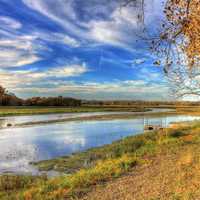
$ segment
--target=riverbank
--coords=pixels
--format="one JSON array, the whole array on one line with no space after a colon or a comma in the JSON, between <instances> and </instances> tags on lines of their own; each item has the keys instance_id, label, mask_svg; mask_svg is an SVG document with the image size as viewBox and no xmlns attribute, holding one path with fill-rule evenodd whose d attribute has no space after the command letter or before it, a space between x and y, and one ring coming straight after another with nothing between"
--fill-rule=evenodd
<instances>
[{"instance_id":1,"label":"riverbank","mask_svg":"<svg viewBox=\"0 0 200 200\"><path fill-rule=\"evenodd\" d=\"M184 126L180 125L160 131L154 132L150 132L140 135L132 136L105 146L89 150L85 152L75 154L71 156L59 158L54 160L41 162L36 164L40 169L45 170L51 169L68 173L68 175L49 179L45 177L6 176L0 176L0 197L3 199L16 199L16 196L22 199L65 199L69 198L80 199L131 199L174 199L175 197L181 199L188 199L194 196L197 200L200 194L198 189L200 181L199 171L200 165L199 158L200 146L200 122L194 122Z\"/></svg>"},{"instance_id":2,"label":"riverbank","mask_svg":"<svg viewBox=\"0 0 200 200\"><path fill-rule=\"evenodd\" d=\"M74 122L85 121L100 121L121 120L125 120L143 118L159 118L157 117L163 118L167 116L200 116L200 112L197 110L188 110L162 109L158 110L154 109L150 110L151 109L144 111L138 111L140 112L134 111L125 112L121 111L108 111L107 113L102 111L98 113L92 112L90 112L92 114L90 116L88 111L86 115L84 116L77 116L65 117L57 119L39 120L35 121L23 122L12 124L12 126L17 127L27 127L37 125L45 125L57 123ZM8 127L3 127L6 128Z\"/></svg>"},{"instance_id":3,"label":"riverbank","mask_svg":"<svg viewBox=\"0 0 200 200\"><path fill-rule=\"evenodd\" d=\"M0 111L1 123L0 128L21 127L26 127L36 125L41 125L57 123L61 123L75 121L93 121L97 120L100 121L124 119L134 119L140 117L165 117L166 115L170 116L177 115L187 115L198 116L200 115L200 111L199 107L193 107L185 106L173 108L160 108L159 106L154 108L146 107L141 106L141 107L114 106L104 106L96 107L92 106L86 107L72 107L74 108L66 107L32 107L0 107ZM9 119L9 116L15 117L20 116L33 116L36 115L41 116L37 119L31 120L32 119L26 120L22 119L22 121L13 119ZM42 116L47 115L46 119L42 119L41 115ZM71 114L71 116L64 116L64 114ZM62 114L54 117L52 116L57 114ZM74 115L77 114L77 116Z\"/></svg>"},{"instance_id":4,"label":"riverbank","mask_svg":"<svg viewBox=\"0 0 200 200\"><path fill-rule=\"evenodd\" d=\"M101 106L97 107L82 107L45 107L39 106L41 107L31 106L20 106L16 107L8 106L4 106L0 107L0 117L7 116L29 115L47 114L66 113L74 113L93 112L106 112L110 111L115 112L143 112L151 110L149 108L139 107L130 107L124 106L110 107L106 106L106 107Z\"/></svg>"},{"instance_id":5,"label":"riverbank","mask_svg":"<svg viewBox=\"0 0 200 200\"><path fill-rule=\"evenodd\" d=\"M9 108L9 112L5 111L5 113L0 107L0 114L1 112L6 116L0 117L0 129L15 127L25 127L37 125L46 125L50 124L77 121L104 121L122 119L130 119L141 118L145 116L154 117L163 117L168 114L169 116L178 114L175 109L157 108L139 108L117 107L109 107L87 108L81 108L83 107L75 108L59 108L57 107L49 108L49 109L45 107L41 108L25 108L26 111L23 111L23 109L15 108ZM12 109L16 109L16 115L14 113L10 117L8 113L12 111ZM36 114L41 112L42 109L43 113L41 114ZM23 114L28 112L30 114ZM100 112L95 112L97 110ZM20 112L17 112L19 110ZM21 115L19 113L21 112Z\"/></svg>"}]
</instances>

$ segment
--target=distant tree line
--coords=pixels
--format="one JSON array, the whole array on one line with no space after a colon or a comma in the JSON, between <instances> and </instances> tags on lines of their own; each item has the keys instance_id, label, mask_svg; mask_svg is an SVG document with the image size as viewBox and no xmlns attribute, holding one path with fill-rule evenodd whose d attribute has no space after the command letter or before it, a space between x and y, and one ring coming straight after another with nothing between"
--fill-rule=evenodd
<instances>
[{"instance_id":1,"label":"distant tree line","mask_svg":"<svg viewBox=\"0 0 200 200\"><path fill-rule=\"evenodd\" d=\"M180 101L152 101L130 100L103 100L105 101L97 100L83 100L72 98L59 96L57 97L34 97L26 99L22 99L17 97L14 93L9 93L6 89L1 86L0 87L0 106L62 106L75 107L79 106L92 107L105 107L118 107L122 106L133 107L156 107L161 106L159 107L166 106L164 107L171 106L175 106L173 107L182 106L192 106L196 105L200 106L200 102Z\"/></svg>"},{"instance_id":2,"label":"distant tree line","mask_svg":"<svg viewBox=\"0 0 200 200\"><path fill-rule=\"evenodd\" d=\"M0 87L0 106L68 106L70 107L81 106L81 100L72 98L64 97L60 96L56 97L34 97L26 99L22 99L15 96L15 94L9 93L6 89L1 86Z\"/></svg>"},{"instance_id":3,"label":"distant tree line","mask_svg":"<svg viewBox=\"0 0 200 200\"><path fill-rule=\"evenodd\" d=\"M24 105L29 106L70 106L68 107L74 106L72 107L77 106L81 106L81 100L72 98L64 97L61 96L57 97L34 97L24 100Z\"/></svg>"},{"instance_id":4,"label":"distant tree line","mask_svg":"<svg viewBox=\"0 0 200 200\"><path fill-rule=\"evenodd\" d=\"M23 100L17 97L13 94L8 92L6 89L1 86L0 87L0 105L3 106L18 106L23 105Z\"/></svg>"},{"instance_id":5,"label":"distant tree line","mask_svg":"<svg viewBox=\"0 0 200 200\"><path fill-rule=\"evenodd\" d=\"M197 105L200 106L200 102L184 101L151 101L133 100L110 100L106 101L90 100L82 100L82 106L99 106L116 107L124 106L131 107L129 106L136 107L140 106L147 107L151 107L166 106L164 107L170 106L168 107L172 106L176 107L177 106L193 106Z\"/></svg>"}]
</instances>

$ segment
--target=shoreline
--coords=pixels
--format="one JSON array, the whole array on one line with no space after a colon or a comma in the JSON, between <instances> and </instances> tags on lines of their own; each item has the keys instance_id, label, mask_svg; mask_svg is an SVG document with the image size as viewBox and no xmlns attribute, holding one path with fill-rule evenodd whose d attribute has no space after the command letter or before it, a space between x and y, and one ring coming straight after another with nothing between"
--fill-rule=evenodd
<instances>
[{"instance_id":1,"label":"shoreline","mask_svg":"<svg viewBox=\"0 0 200 200\"><path fill-rule=\"evenodd\" d=\"M90 116L76 117L67 118L51 120L45 120L32 122L18 123L15 124L9 127L4 127L0 128L0 130L3 129L13 128L20 127L28 127L36 125L45 125L57 123L71 122L92 121L103 121L110 120L129 119L142 118L146 116L151 117L161 117L177 115L184 115L187 113L178 112L180 113L171 111L169 112L133 112L128 113L126 112L118 114L113 112L110 112L110 114L94 115ZM190 114L189 112L188 115Z\"/></svg>"},{"instance_id":2,"label":"shoreline","mask_svg":"<svg viewBox=\"0 0 200 200\"><path fill-rule=\"evenodd\" d=\"M83 163L83 160L87 160L92 162L92 163L96 160L98 160L99 155L99 159L103 159L107 157L106 155L108 152L106 151L115 151L114 149L120 145L124 146L124 141L132 140L135 142L135 139L137 142L137 138L150 137L155 135L156 134L165 133L163 132L169 131L171 135L175 134L175 136L177 131L182 130L186 129L186 130L196 126L200 126L200 120L195 121L194 119L194 121L190 121L176 122L172 123L171 126L166 127L163 129L150 131L146 131L122 138L112 142L113 143L103 145L103 146L94 147L84 151L73 153L69 155L64 156L56 157L52 159L44 160L36 162L31 162L30 164L36 167L37 167L38 171L45 172L51 171L55 171L61 173L65 172L70 173L74 172L78 169L85 168L85 163ZM87 162L87 167L91 167L92 165L88 163ZM98 156L94 156L93 158L92 153L93 154L97 154ZM133 148L140 148L140 144L138 146Z\"/></svg>"},{"instance_id":3,"label":"shoreline","mask_svg":"<svg viewBox=\"0 0 200 200\"><path fill-rule=\"evenodd\" d=\"M174 110L180 112L199 112L200 114L200 107L198 106L147 106L143 105L139 106L138 105L134 106L125 106L121 105L123 106L86 106L74 107L70 107L48 106L50 107L44 106L0 106L0 117L19 116L41 115L54 114L75 113L79 113L98 112L147 112L156 109L164 110L169 109Z\"/></svg>"},{"instance_id":4,"label":"shoreline","mask_svg":"<svg viewBox=\"0 0 200 200\"><path fill-rule=\"evenodd\" d=\"M75 113L79 113L98 112L141 112L150 111L151 109L152 108L134 107L125 107L121 106L123 107L0 107L0 117L19 116L41 115L54 114L60 114Z\"/></svg>"}]
</instances>

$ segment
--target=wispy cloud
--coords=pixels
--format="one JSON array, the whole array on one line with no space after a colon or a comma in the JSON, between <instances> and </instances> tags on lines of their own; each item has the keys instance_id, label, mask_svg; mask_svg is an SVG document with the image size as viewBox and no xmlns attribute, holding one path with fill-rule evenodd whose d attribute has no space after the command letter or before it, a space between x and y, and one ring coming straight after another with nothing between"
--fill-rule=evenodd
<instances>
[{"instance_id":1,"label":"wispy cloud","mask_svg":"<svg viewBox=\"0 0 200 200\"><path fill-rule=\"evenodd\" d=\"M27 29L25 34L24 31L18 31L23 28L23 24L19 21L13 18L5 16L0 16L1 29L0 32L0 52L1 50L0 58L1 62L0 63L0 67L6 68L11 67L19 67L36 63L44 59L42 56L43 52L46 53L51 49L44 43L57 43L62 45L66 45L66 46L75 48L80 46L80 42L76 39L65 34L58 32L51 32L44 30L36 28L36 30L33 29L30 33Z\"/></svg>"},{"instance_id":2,"label":"wispy cloud","mask_svg":"<svg viewBox=\"0 0 200 200\"><path fill-rule=\"evenodd\" d=\"M29 39L27 38L25 39L24 37L16 36L16 38L14 39L4 38L6 39L0 39L0 48L1 52L0 57L1 62L0 63L0 67L5 67L3 68L10 67L17 67L25 65L34 63L42 59L40 57L38 54L40 47L39 45L34 43L34 42L30 37Z\"/></svg>"},{"instance_id":3,"label":"wispy cloud","mask_svg":"<svg viewBox=\"0 0 200 200\"><path fill-rule=\"evenodd\" d=\"M79 81L80 82L65 80L67 79L55 79L55 78L79 76L89 70L83 65L72 65L74 66L63 67L59 67L56 69L48 70L44 72L40 72L36 69L21 71L10 72L4 71L0 71L0 78L4 83L7 88L16 93L22 96L30 95L38 95L51 96L52 94L57 95L68 95L80 98L85 98L90 99L94 98L101 99L146 99L148 95L148 99L164 99L169 92L169 87L164 83L149 83L149 81L142 80L133 80L119 81L121 80L103 82L99 82L85 81L87 82ZM23 82L21 81L23 78Z\"/></svg>"},{"instance_id":4,"label":"wispy cloud","mask_svg":"<svg viewBox=\"0 0 200 200\"><path fill-rule=\"evenodd\" d=\"M110 1L108 2L104 0L100 2L96 1L89 1L85 2L68 0L61 1L45 0L23 0L24 4L30 8L35 10L46 16L50 19L56 22L62 26L67 32L69 31L75 35L86 40L92 40L97 42L120 46L127 47L133 45L134 30L138 29L138 12L131 10L131 7L126 7L120 10L119 7L119 1Z\"/></svg>"},{"instance_id":5,"label":"wispy cloud","mask_svg":"<svg viewBox=\"0 0 200 200\"><path fill-rule=\"evenodd\" d=\"M78 47L82 44L81 43L78 39L74 39L76 38L70 36L67 34L56 32L49 32L51 31L46 32L42 30L36 30L38 31L33 31L30 35L30 36L35 38L36 41L36 39L39 40L46 41L52 43L58 43L69 46L70 47Z\"/></svg>"},{"instance_id":6,"label":"wispy cloud","mask_svg":"<svg viewBox=\"0 0 200 200\"><path fill-rule=\"evenodd\" d=\"M136 33L142 28L138 22L142 20L137 17L143 13L140 9L135 9L131 6L124 7L120 7L121 2L120 0L112 1L103 0L99 1L93 0L82 1L76 0L60 0L56 1L52 0L23 0L24 4L30 8L42 14L58 24L64 28L66 32L70 32L75 35L83 39L112 45L125 47L129 49L135 43L134 39L138 38ZM152 21L157 17L161 15L161 11L163 6L162 1L156 0L145 4L145 22L147 25L152 24Z\"/></svg>"},{"instance_id":7,"label":"wispy cloud","mask_svg":"<svg viewBox=\"0 0 200 200\"><path fill-rule=\"evenodd\" d=\"M2 83L3 83L5 87L12 90L14 88L19 88L23 86L30 86L36 84L34 83L41 84L41 85L46 83L47 82L52 84L57 81L56 80L51 80L51 78L63 78L74 77L79 76L89 71L89 69L84 63L81 65L77 64L62 66L56 66L55 68L47 69L44 71L42 71L36 68L34 68L27 70L0 70L0 79ZM58 84L60 80L57 80Z\"/></svg>"},{"instance_id":8,"label":"wispy cloud","mask_svg":"<svg viewBox=\"0 0 200 200\"><path fill-rule=\"evenodd\" d=\"M2 29L0 32L0 52L1 50L0 58L1 62L0 63L0 67L5 67L3 68L12 67L19 67L25 65L31 64L41 60L40 56L38 54L41 48L40 44L35 43L34 41L34 37L30 35L21 34L17 31L23 27L23 24L19 21L10 17L4 16L0 16L0 21Z\"/></svg>"},{"instance_id":9,"label":"wispy cloud","mask_svg":"<svg viewBox=\"0 0 200 200\"><path fill-rule=\"evenodd\" d=\"M20 29L22 26L22 24L18 21L12 18L5 16L0 16L0 23L2 28L5 29Z\"/></svg>"},{"instance_id":10,"label":"wispy cloud","mask_svg":"<svg viewBox=\"0 0 200 200\"><path fill-rule=\"evenodd\" d=\"M152 84L150 85L140 80L131 80L129 81L107 82L100 83L96 82L90 82L78 83L71 81L60 81L59 84L55 84L50 87L46 87L44 86L39 88L37 87L22 87L15 90L19 93L23 93L36 94L40 95L41 93L46 96L50 96L52 93L57 95L62 94L64 95L67 94L74 97L90 99L94 98L97 99L146 99L147 95L149 100L164 100L169 92L167 85L161 84Z\"/></svg>"}]
</instances>

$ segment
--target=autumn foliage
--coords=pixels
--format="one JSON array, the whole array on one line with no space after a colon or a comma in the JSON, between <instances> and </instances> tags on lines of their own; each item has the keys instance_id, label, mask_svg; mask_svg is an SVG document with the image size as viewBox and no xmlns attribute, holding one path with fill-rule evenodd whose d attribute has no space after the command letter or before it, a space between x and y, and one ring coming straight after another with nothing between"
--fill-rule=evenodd
<instances>
[{"instance_id":1,"label":"autumn foliage","mask_svg":"<svg viewBox=\"0 0 200 200\"><path fill-rule=\"evenodd\" d=\"M198 0L168 0L166 4L165 11L167 19L174 31L171 32L171 38L175 41L170 41L173 42L179 43L179 47L185 54L187 58L188 64L191 67L198 66L200 59L200 5L200 1ZM182 37L180 40L180 36L182 36Z\"/></svg>"}]
</instances>

